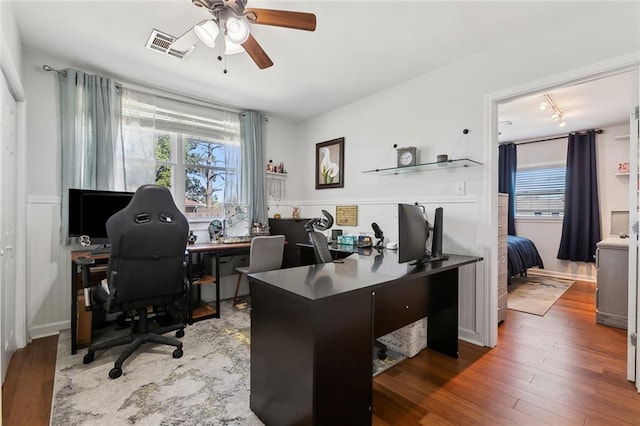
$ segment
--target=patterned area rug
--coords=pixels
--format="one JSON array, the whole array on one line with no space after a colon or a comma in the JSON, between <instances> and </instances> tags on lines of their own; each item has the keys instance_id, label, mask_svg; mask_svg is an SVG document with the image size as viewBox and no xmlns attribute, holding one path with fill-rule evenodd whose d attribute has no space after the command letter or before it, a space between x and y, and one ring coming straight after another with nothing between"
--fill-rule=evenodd
<instances>
[{"instance_id":1,"label":"patterned area rug","mask_svg":"<svg viewBox=\"0 0 640 426\"><path fill-rule=\"evenodd\" d=\"M529 275L525 277L513 277L509 286L508 301L508 308L514 310L541 316L545 314L562 295L567 291L575 281L537 275Z\"/></svg>"},{"instance_id":2,"label":"patterned area rug","mask_svg":"<svg viewBox=\"0 0 640 426\"><path fill-rule=\"evenodd\" d=\"M249 309L239 310L231 308L231 302L221 302L221 318L198 322L185 329L183 358L172 359L173 347L146 344L124 363L122 376L114 380L108 378L108 373L123 348L116 348L96 352L95 361L85 366L82 359L87 349L77 351L77 355L70 355L70 330L62 331L59 339L51 419L51 425L191 425L263 425L249 408L250 340L250 327ZM375 375L406 359L402 355L389 351L385 361L374 360Z\"/></svg>"},{"instance_id":3,"label":"patterned area rug","mask_svg":"<svg viewBox=\"0 0 640 426\"><path fill-rule=\"evenodd\" d=\"M221 319L198 322L187 327L183 339L184 356L178 360L171 357L174 347L146 344L124 363L122 376L114 380L108 378L108 373L123 348L115 348L96 352L95 360L87 366L83 364L84 349L70 356L69 330L61 333L58 348L51 425L177 425L263 425L249 407L249 328L250 322L249 311L232 309L230 303L221 303Z\"/></svg>"}]
</instances>

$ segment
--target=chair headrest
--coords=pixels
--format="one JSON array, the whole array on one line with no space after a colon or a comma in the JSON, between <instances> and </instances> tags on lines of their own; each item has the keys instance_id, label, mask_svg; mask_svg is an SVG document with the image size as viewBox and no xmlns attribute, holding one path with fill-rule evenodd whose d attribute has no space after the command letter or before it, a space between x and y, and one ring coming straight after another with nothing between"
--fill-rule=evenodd
<instances>
[{"instance_id":1,"label":"chair headrest","mask_svg":"<svg viewBox=\"0 0 640 426\"><path fill-rule=\"evenodd\" d=\"M312 219L305 224L305 229L309 232L313 231L315 227L315 229L321 231L327 230L333 226L334 220L331 214L325 210L321 210L323 216L316 218Z\"/></svg>"}]
</instances>

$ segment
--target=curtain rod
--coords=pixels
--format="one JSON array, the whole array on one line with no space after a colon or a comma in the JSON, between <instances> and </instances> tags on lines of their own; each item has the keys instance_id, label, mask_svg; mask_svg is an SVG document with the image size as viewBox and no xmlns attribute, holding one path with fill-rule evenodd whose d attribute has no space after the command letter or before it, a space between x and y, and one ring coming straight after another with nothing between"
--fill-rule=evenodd
<instances>
[{"instance_id":1,"label":"curtain rod","mask_svg":"<svg viewBox=\"0 0 640 426\"><path fill-rule=\"evenodd\" d=\"M547 138L530 140L510 142L503 142L498 145L509 143L513 143L516 145L521 145L533 143L563 139L567 138L571 134L580 134L588 132L590 130L584 130L582 131L578 131L565 134L551 137ZM602 134L604 130L600 129L596 129L595 132L597 134Z\"/></svg>"},{"instance_id":2,"label":"curtain rod","mask_svg":"<svg viewBox=\"0 0 640 426\"><path fill-rule=\"evenodd\" d=\"M201 105L206 103L206 106L213 107L238 114L245 118L246 114L246 111L236 108L214 103L208 100L189 95L171 91L166 89L161 89L135 82L122 84L123 83L116 82L116 88L121 89L123 88L140 91L147 90L154 92L155 91L159 91L164 93L152 93L156 95L167 97L167 95L173 95L183 99L168 98L184 102L187 101L196 102ZM61 74L66 77L67 71L56 69L46 64L42 66L43 71L54 72ZM268 120L265 116L265 121L269 121Z\"/></svg>"}]
</instances>

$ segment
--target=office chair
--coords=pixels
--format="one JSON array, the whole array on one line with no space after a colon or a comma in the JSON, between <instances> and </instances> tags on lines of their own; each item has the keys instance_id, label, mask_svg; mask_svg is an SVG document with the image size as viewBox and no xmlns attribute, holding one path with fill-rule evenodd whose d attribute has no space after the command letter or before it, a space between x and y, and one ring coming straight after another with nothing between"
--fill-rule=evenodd
<instances>
[{"instance_id":1,"label":"office chair","mask_svg":"<svg viewBox=\"0 0 640 426\"><path fill-rule=\"evenodd\" d=\"M326 238L322 233L315 230L317 229L322 231L330 228L333 224L333 217L327 211L322 210L323 217L319 218L315 218L306 223L305 225L310 241L313 246L317 262L322 264L334 261L330 252ZM378 348L377 357L381 360L386 359L387 346L380 341L374 340L374 346Z\"/></svg>"},{"instance_id":2,"label":"office chair","mask_svg":"<svg viewBox=\"0 0 640 426\"><path fill-rule=\"evenodd\" d=\"M249 262L249 266L237 267L238 278L233 300L233 306L237 306L237 298L242 276L251 273L258 272L262 272L279 269L282 267L285 238L283 235L276 235L272 236L257 236L252 238L250 250Z\"/></svg>"},{"instance_id":3,"label":"office chair","mask_svg":"<svg viewBox=\"0 0 640 426\"><path fill-rule=\"evenodd\" d=\"M333 261L332 255L328 247L328 243L325 235L320 232L329 229L333 224L333 216L325 210L322 210L323 217L312 219L305 224L305 228L307 232L309 240L313 247L317 263L328 263Z\"/></svg>"},{"instance_id":4,"label":"office chair","mask_svg":"<svg viewBox=\"0 0 640 426\"><path fill-rule=\"evenodd\" d=\"M179 340L161 335L176 330L176 337L184 336L185 321L182 309L184 305L187 285L186 276L185 252L189 227L186 217L178 210L168 189L154 185L144 185L137 190L128 206L108 219L106 226L111 248L107 274L108 290L105 309L109 313L123 311L131 320L131 331L129 335L90 345L83 361L86 365L93 361L96 351L122 345L128 345L109 372L109 377L113 379L120 377L123 363L138 347L147 342L175 346L172 356L179 359L183 354L182 344ZM155 313L162 311L177 314L177 323L150 330L148 314L152 306ZM90 259L81 259L83 282L88 283Z\"/></svg>"}]
</instances>

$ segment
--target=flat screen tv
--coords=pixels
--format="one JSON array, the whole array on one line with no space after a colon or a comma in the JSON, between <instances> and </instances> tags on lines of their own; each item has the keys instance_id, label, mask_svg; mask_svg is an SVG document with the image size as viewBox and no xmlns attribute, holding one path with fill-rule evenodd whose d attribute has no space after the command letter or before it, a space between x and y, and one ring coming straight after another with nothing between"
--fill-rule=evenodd
<instances>
[{"instance_id":1,"label":"flat screen tv","mask_svg":"<svg viewBox=\"0 0 640 426\"><path fill-rule=\"evenodd\" d=\"M68 205L69 209L68 232L70 237L88 236L90 240L89 244L96 244L105 245L109 243L105 225L107 220L114 214L128 205L134 193L130 192L78 189L70 188L69 192Z\"/></svg>"},{"instance_id":2,"label":"flat screen tv","mask_svg":"<svg viewBox=\"0 0 640 426\"><path fill-rule=\"evenodd\" d=\"M443 217L443 208L439 207L435 210L433 227L430 226L423 212L423 207L416 204L398 204L399 229L398 250L398 260L400 263L411 262L418 264L446 259L449 257L442 253ZM429 238L431 232L431 245L430 250L427 250L427 243Z\"/></svg>"}]
</instances>

